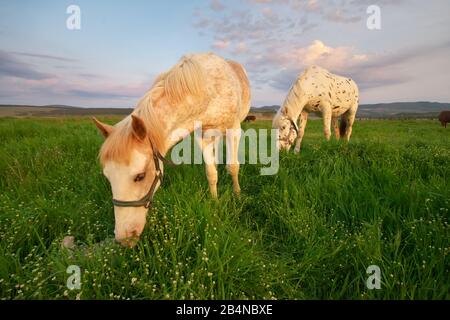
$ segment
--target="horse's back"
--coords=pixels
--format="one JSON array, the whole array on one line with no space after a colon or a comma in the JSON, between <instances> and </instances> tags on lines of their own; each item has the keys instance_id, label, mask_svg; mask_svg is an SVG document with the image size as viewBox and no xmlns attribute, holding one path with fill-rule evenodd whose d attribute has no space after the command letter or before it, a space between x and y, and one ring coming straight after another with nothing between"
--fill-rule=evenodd
<instances>
[{"instance_id":1,"label":"horse's back","mask_svg":"<svg viewBox=\"0 0 450 320\"><path fill-rule=\"evenodd\" d=\"M222 117L221 122L228 122L229 125L236 122L240 122L244 120L249 111L251 95L250 90L250 84L244 68L239 63L225 59L213 53L200 53L184 56L195 61L202 67L206 79L206 85L210 100L204 111L205 118L212 121L214 117Z\"/></svg>"},{"instance_id":2,"label":"horse's back","mask_svg":"<svg viewBox=\"0 0 450 320\"><path fill-rule=\"evenodd\" d=\"M298 77L297 81L307 100L305 108L309 112L320 112L320 106L325 103L330 104L333 110L333 116L337 116L351 109L355 112L358 106L359 98L359 91L355 82L351 79L334 74L323 68L314 65L309 67Z\"/></svg>"}]
</instances>

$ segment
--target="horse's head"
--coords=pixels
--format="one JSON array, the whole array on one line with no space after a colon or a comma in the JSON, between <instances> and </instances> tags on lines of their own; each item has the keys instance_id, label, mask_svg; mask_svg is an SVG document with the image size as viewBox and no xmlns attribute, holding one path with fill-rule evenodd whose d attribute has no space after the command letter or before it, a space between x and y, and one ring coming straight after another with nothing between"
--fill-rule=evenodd
<instances>
[{"instance_id":1,"label":"horse's head","mask_svg":"<svg viewBox=\"0 0 450 320\"><path fill-rule=\"evenodd\" d=\"M273 128L278 129L278 145L280 149L289 150L295 141L298 134L298 128L296 123L290 118L285 114L278 112L273 120L273 125L272 123Z\"/></svg>"},{"instance_id":2,"label":"horse's head","mask_svg":"<svg viewBox=\"0 0 450 320\"><path fill-rule=\"evenodd\" d=\"M135 245L144 228L148 209L151 205L153 196L160 184L162 175L162 164L158 150L154 146L150 138L145 124L141 118L134 115L113 127L100 122L94 118L94 122L105 138L104 143L99 154L104 174L109 181L111 185L115 217L115 237L120 243L131 247Z\"/></svg>"}]
</instances>

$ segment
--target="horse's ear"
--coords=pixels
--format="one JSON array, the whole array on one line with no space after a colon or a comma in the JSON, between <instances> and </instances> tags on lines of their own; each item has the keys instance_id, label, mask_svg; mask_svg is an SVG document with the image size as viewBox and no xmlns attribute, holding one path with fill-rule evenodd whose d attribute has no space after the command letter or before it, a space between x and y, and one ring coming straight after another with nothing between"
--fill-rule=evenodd
<instances>
[{"instance_id":1,"label":"horse's ear","mask_svg":"<svg viewBox=\"0 0 450 320\"><path fill-rule=\"evenodd\" d=\"M147 136L147 130L145 124L142 119L134 115L131 115L132 119L132 125L133 133L138 140L145 140Z\"/></svg>"},{"instance_id":2,"label":"horse's ear","mask_svg":"<svg viewBox=\"0 0 450 320\"><path fill-rule=\"evenodd\" d=\"M107 124L105 124L101 122L97 119L94 117L92 117L93 120L95 124L103 136L106 138L109 136L112 131L113 131L114 127Z\"/></svg>"}]
</instances>

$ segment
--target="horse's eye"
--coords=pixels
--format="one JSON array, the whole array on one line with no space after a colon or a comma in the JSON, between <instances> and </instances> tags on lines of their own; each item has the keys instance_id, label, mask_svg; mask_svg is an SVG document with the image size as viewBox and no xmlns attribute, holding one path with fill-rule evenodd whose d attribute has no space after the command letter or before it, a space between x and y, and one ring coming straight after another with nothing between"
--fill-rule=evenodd
<instances>
[{"instance_id":1,"label":"horse's eye","mask_svg":"<svg viewBox=\"0 0 450 320\"><path fill-rule=\"evenodd\" d=\"M142 181L145 177L145 172L143 173L141 173L136 176L134 180L134 182L138 182Z\"/></svg>"}]
</instances>

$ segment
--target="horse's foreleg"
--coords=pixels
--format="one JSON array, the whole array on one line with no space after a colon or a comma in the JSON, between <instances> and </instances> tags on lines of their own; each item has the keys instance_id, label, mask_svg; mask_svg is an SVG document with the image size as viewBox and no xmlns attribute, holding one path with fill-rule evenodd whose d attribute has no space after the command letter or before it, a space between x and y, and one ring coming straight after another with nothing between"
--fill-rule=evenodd
<instances>
[{"instance_id":1,"label":"horse's foreleg","mask_svg":"<svg viewBox=\"0 0 450 320\"><path fill-rule=\"evenodd\" d=\"M210 192L212 197L216 199L217 197L217 189L218 175L216 165L216 159L214 151L214 139L205 139L200 138L197 141L202 151L205 164L206 174L209 186Z\"/></svg>"},{"instance_id":2,"label":"horse's foreleg","mask_svg":"<svg viewBox=\"0 0 450 320\"><path fill-rule=\"evenodd\" d=\"M324 130L324 134L327 141L329 141L331 136L331 125L332 115L332 111L330 106L326 105L327 106L323 106L322 111L323 120Z\"/></svg>"},{"instance_id":3,"label":"horse's foreleg","mask_svg":"<svg viewBox=\"0 0 450 320\"><path fill-rule=\"evenodd\" d=\"M300 116L300 123L299 130L297 138L296 145L294 151L295 153L299 153L301 148L301 144L306 126L308 118L308 113L306 112L302 112Z\"/></svg>"},{"instance_id":4,"label":"horse's foreleg","mask_svg":"<svg viewBox=\"0 0 450 320\"><path fill-rule=\"evenodd\" d=\"M340 139L340 132L338 120L338 117L332 117L332 123L334 130L335 137L336 139Z\"/></svg>"},{"instance_id":5,"label":"horse's foreleg","mask_svg":"<svg viewBox=\"0 0 450 320\"><path fill-rule=\"evenodd\" d=\"M227 167L230 174L232 178L233 186L233 191L237 196L241 191L238 178L239 170L240 166L238 157L239 151L239 145L241 134L241 130L240 126L238 127L227 131L227 153L228 151L227 160Z\"/></svg>"}]
</instances>

